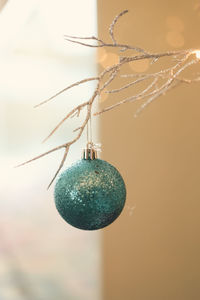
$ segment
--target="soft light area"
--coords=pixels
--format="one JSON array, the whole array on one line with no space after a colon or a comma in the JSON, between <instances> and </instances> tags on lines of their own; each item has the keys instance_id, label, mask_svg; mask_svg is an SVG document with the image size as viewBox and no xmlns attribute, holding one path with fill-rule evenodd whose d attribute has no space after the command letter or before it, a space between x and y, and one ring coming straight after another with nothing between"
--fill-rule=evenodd
<instances>
[{"instance_id":1,"label":"soft light area","mask_svg":"<svg viewBox=\"0 0 200 300\"><path fill-rule=\"evenodd\" d=\"M63 39L64 34L89 36L96 33L96 1L86 0L82 1L78 0L69 1L63 0L52 1L24 0L9 0L0 14L0 139L1 143L0 150L1 175L0 188L0 234L1 238L0 253L0 299L27 300L100 300L100 235L98 231L89 232L76 229L64 222L59 215L55 208L53 196L53 187L46 189L56 170L62 157L62 150L23 167L14 168L14 166L54 147L70 140L75 136L74 130L84 118L84 112L77 118L68 120L54 136L44 144L40 143L67 113L71 109L88 98L92 93L94 85L90 83L74 89L63 94L51 102L36 109L32 107L74 82L96 74L95 61L95 50L73 45ZM65 168L81 157L82 150L86 142L86 134L71 148ZM98 140L97 124L94 124L94 136Z\"/></svg>"}]
</instances>

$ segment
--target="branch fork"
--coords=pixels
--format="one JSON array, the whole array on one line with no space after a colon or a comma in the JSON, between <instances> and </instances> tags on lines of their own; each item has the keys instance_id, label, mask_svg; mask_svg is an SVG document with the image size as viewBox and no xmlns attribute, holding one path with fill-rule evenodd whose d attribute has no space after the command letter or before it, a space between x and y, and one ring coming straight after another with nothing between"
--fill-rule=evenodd
<instances>
[{"instance_id":1,"label":"branch fork","mask_svg":"<svg viewBox=\"0 0 200 300\"><path fill-rule=\"evenodd\" d=\"M86 109L86 116L82 124L73 131L78 133L75 138L67 142L29 160L17 166L18 167L26 164L43 157L51 153L64 148L64 153L59 166L48 187L49 188L62 168L66 159L70 148L81 136L91 118L93 105L94 103L103 92L110 94L115 93L120 94L120 92L126 89L130 89L143 81L146 85L139 93L133 94L129 97L121 100L110 106L104 108L93 115L96 116L104 113L124 104L141 100L145 100L136 112L135 116L142 112L144 108L145 108L155 100L162 95L164 95L173 88L181 84L189 84L200 81L199 73L194 79L180 77L183 71L200 61L200 50L196 49L192 49L175 51L169 51L161 53L151 53L140 47L123 44L119 43L116 38L114 33L116 24L120 18L126 14L129 10L125 10L118 14L114 19L109 28L110 43L106 43L101 39L94 36L88 37L79 37L67 35L64 36L67 41L87 47L98 48L102 47L105 48L118 49L119 55L119 59L118 63L104 69L98 76L86 78L70 85L55 94L51 97L36 105L35 108L47 103L51 101L61 94L73 88L92 81L97 82L93 94L90 99L75 107L63 118L44 140L45 143L60 127L69 118L79 117L81 111ZM154 64L163 57L167 57L171 59L172 66L165 68L153 73L147 74L149 73L140 74L136 73L128 74L121 74L122 66L134 61L140 61L145 59L149 60L151 64ZM118 88L113 89L109 89L110 84L115 80L117 76L120 76L127 79L127 83ZM127 50L132 50L135 54L131 56L126 56L125 54Z\"/></svg>"}]
</instances>

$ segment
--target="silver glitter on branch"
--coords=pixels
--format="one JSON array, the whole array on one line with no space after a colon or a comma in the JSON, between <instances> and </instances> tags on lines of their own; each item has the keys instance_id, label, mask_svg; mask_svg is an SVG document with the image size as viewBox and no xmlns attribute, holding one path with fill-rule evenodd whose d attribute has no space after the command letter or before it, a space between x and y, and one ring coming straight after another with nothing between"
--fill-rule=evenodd
<instances>
[{"instance_id":1,"label":"silver glitter on branch","mask_svg":"<svg viewBox=\"0 0 200 300\"><path fill-rule=\"evenodd\" d=\"M70 85L34 107L38 107L50 101L70 89L91 81L97 81L96 87L91 98L71 110L58 124L45 139L44 142L53 135L68 118L79 117L80 113L84 108L87 111L85 119L81 125L73 131L78 132L75 138L40 155L17 166L21 166L24 165L63 148L65 149L62 160L56 173L48 187L49 188L62 168L67 157L68 151L71 145L73 145L81 136L88 123L91 118L92 110L94 102L100 97L103 92L109 94L113 93L118 94L122 91L138 85L141 81L145 85L139 93L133 94L127 98L119 100L114 104L105 108L93 114L96 116L113 109L123 104L140 100L144 100L143 104L139 107L135 114L136 117L145 108L156 99L181 84L189 84L199 82L200 78L199 74L196 74L196 78L186 78L180 77L185 70L195 64L200 62L200 49L191 49L175 51L169 51L161 53L151 53L140 47L119 43L114 34L115 26L120 18L126 14L129 10L125 10L115 17L109 28L109 33L112 43L106 43L101 39L94 36L88 37L81 37L66 35L64 36L66 40L72 43L79 44L83 46L95 48L114 48L119 51L119 58L117 63L104 69L97 77L86 78ZM131 62L136 61L149 60L150 64L154 64L162 58L166 57L170 60L169 67L161 69L150 74L146 73L139 74L135 73L129 74L121 74L123 66ZM106 89L115 81L116 77L127 79L127 83L115 89ZM125 55L127 50L132 50L133 55Z\"/></svg>"}]
</instances>

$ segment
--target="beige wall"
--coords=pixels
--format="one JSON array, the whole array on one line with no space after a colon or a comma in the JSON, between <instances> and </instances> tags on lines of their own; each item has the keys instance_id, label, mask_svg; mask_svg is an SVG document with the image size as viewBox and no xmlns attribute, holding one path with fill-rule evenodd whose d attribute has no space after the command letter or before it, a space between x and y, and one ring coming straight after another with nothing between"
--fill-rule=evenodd
<instances>
[{"instance_id":1,"label":"beige wall","mask_svg":"<svg viewBox=\"0 0 200 300\"><path fill-rule=\"evenodd\" d=\"M127 206L117 221L103 231L103 260L104 300L195 300L200 299L200 244L199 239L200 217L200 129L200 104L199 99L200 89L198 85L179 87L155 102L149 107L135 120L133 116L139 104L129 104L106 113L100 118L101 140L103 147L102 157L117 166L125 180L128 192L127 205L135 208L131 217ZM174 44L178 41L183 44L182 48L196 47L200 45L200 19L197 8L198 1L162 1L154 0L134 1L98 0L98 10L99 36L108 38L106 30L114 16L124 9L129 9L130 13L122 18L118 25L117 35L121 41L138 45L155 52L176 49L165 39L169 32L165 19L170 16L176 16L183 21L184 27L179 24L181 35L175 39ZM114 98L108 98L101 106L107 106L120 98L117 94Z\"/></svg>"}]
</instances>

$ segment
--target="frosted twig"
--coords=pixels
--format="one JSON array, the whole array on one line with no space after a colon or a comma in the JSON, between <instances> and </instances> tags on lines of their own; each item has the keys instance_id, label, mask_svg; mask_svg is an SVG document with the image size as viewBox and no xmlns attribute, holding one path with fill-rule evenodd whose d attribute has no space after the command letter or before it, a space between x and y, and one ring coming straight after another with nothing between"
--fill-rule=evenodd
<instances>
[{"instance_id":1,"label":"frosted twig","mask_svg":"<svg viewBox=\"0 0 200 300\"><path fill-rule=\"evenodd\" d=\"M68 35L64 35L65 38L67 39L71 38L69 39L73 39L77 40L75 39L86 40L94 40L100 43L104 44L104 42L100 39L94 36L88 37L80 37Z\"/></svg>"},{"instance_id":2,"label":"frosted twig","mask_svg":"<svg viewBox=\"0 0 200 300\"><path fill-rule=\"evenodd\" d=\"M98 115L108 111L128 102L130 102L142 99L148 97L150 97L138 110L135 115L136 115L140 112L149 104L155 99L169 90L173 87L172 85L173 81L177 78L180 73L193 64L194 64L200 61L198 59L192 60L187 63L185 63L188 57L188 53L183 60L177 64L170 69L168 69L169 75L167 76L165 75L167 82L162 85L158 88L153 90L151 93L147 94L145 93L148 91L156 84L161 74L161 72L156 73L152 74L148 74L146 78L143 76L142 78L148 79L151 77L155 77L155 80L149 85L139 93L135 95L122 100L119 102L115 104L103 109L94 115ZM128 86L125 86L120 89L118 89L118 92L122 90ZM136 81L131 83L128 87L132 85L134 84L132 83L138 83L137 79ZM177 70L174 74L174 71L179 67L178 72ZM182 68L181 64L183 64Z\"/></svg>"},{"instance_id":3,"label":"frosted twig","mask_svg":"<svg viewBox=\"0 0 200 300\"><path fill-rule=\"evenodd\" d=\"M116 24L120 17L121 17L125 14L128 13L128 10L125 10L115 17L109 28L109 34L111 38L113 43L112 44L104 42L103 40L98 38L94 36L90 37L80 37L69 35L64 35L65 39L70 42L73 43L75 43L84 46L96 48L103 47L113 47L120 48L120 52L123 52L127 50L134 50L138 52L147 53L144 49L141 48L136 46L137 47L129 46L131 45L121 44L117 43L117 42L114 36L114 28ZM85 42L77 41L80 40L91 40L96 41L100 44L92 45L94 44L89 44ZM155 60L157 59L155 58L154 58Z\"/></svg>"},{"instance_id":4,"label":"frosted twig","mask_svg":"<svg viewBox=\"0 0 200 300\"><path fill-rule=\"evenodd\" d=\"M74 83L65 88L49 98L45 100L34 106L34 108L38 107L46 103L55 98L66 91L72 88L73 87L78 86L83 83L85 83L91 81L97 80L100 78L96 77L91 77L93 78L87 78L80 81Z\"/></svg>"},{"instance_id":5,"label":"frosted twig","mask_svg":"<svg viewBox=\"0 0 200 300\"><path fill-rule=\"evenodd\" d=\"M126 44L119 43L115 37L114 32L115 26L120 17L121 17L129 11L125 10L115 17L109 28L108 32L113 43L107 43L103 40L94 36L88 37L80 37L69 35L65 35L65 39L72 43L79 44L83 46L95 48L109 48L118 50L119 58L117 63L104 69L99 75L99 76L87 78L76 82L63 89L48 99L36 105L35 108L46 103L72 88L90 81L97 81L96 87L91 97L86 101L72 109L57 125L50 133L44 141L51 137L57 130L68 118L79 117L81 111L86 109L86 116L81 125L73 131L78 133L72 140L65 143L31 159L19 165L21 166L38 159L62 148L66 148L59 167L49 185L50 186L62 168L66 159L68 151L72 145L80 138L91 117L93 105L98 96L105 92L109 94L114 93L120 94L120 92L126 89L130 91L130 88L142 83L141 90L135 94L131 89L131 94L128 98L122 99L116 103L97 112L93 115L98 115L111 110L123 104L140 100L145 100L136 112L137 115L154 100L163 95L180 84L190 84L194 82L199 82L200 78L199 74L194 78L180 78L179 75L183 73L183 71L200 61L199 57L200 49L190 49L174 51L168 51L160 53L151 53L139 47ZM169 66L165 68L161 68L157 71L150 73L135 73L120 75L123 66L135 61L149 60L150 65L155 63L166 57L169 59ZM115 83L115 80L118 75L128 81L120 87L117 86L113 87L109 86ZM133 54L129 56L125 55L126 50L132 50ZM196 55L196 60L192 57Z\"/></svg>"},{"instance_id":6,"label":"frosted twig","mask_svg":"<svg viewBox=\"0 0 200 300\"><path fill-rule=\"evenodd\" d=\"M63 166L67 156L69 150L69 146L67 146L66 148L65 146L65 151L61 162L58 169L57 170L54 176L49 184L47 189L49 189L49 188L57 176L59 172Z\"/></svg>"},{"instance_id":7,"label":"frosted twig","mask_svg":"<svg viewBox=\"0 0 200 300\"><path fill-rule=\"evenodd\" d=\"M65 145L67 144L63 144L61 145L56 147L52 149L50 149L50 150L35 157L22 163L15 166L16 168L19 167L23 166L27 164L43 157L62 148L67 146Z\"/></svg>"},{"instance_id":8,"label":"frosted twig","mask_svg":"<svg viewBox=\"0 0 200 300\"><path fill-rule=\"evenodd\" d=\"M64 39L70 42L77 44L88 47L95 48L103 48L101 47L107 48L105 47L116 48L123 49L123 51L128 50L132 50L143 53L147 53L146 52L145 50L141 48L136 46L134 47L129 45L121 44L114 44L103 42L95 37L96 38L92 38L96 41L98 41L101 43L96 45L95 45L87 43L82 42L75 40L67 38Z\"/></svg>"},{"instance_id":9,"label":"frosted twig","mask_svg":"<svg viewBox=\"0 0 200 300\"><path fill-rule=\"evenodd\" d=\"M134 100L139 100L143 97L145 97L146 92L150 90L156 83L158 79L159 78L154 78L154 79L143 91L138 94L128 98L124 99L121 101L104 109L99 112L97 112L93 115L99 115L112 109L116 108L116 107L126 103L129 102L136 101Z\"/></svg>"},{"instance_id":10,"label":"frosted twig","mask_svg":"<svg viewBox=\"0 0 200 300\"><path fill-rule=\"evenodd\" d=\"M187 68L193 64L194 64L200 61L196 59L197 60L193 60L184 65L174 74L172 74L172 78L171 76L166 83L159 88L152 92L152 94L150 98L142 104L138 110L136 111L135 116L137 116L144 108L161 95L165 94L167 90L169 90L171 86L171 88L176 86L177 85L176 82L174 86L172 85L173 83L181 72L182 72ZM177 82L180 83L180 81Z\"/></svg>"},{"instance_id":11,"label":"frosted twig","mask_svg":"<svg viewBox=\"0 0 200 300\"><path fill-rule=\"evenodd\" d=\"M114 29L115 25L121 16L122 16L127 13L128 13L128 10L125 10L123 11L118 15L115 17L109 28L109 33L113 42L113 44L115 44L116 46L117 42L114 36Z\"/></svg>"},{"instance_id":12,"label":"frosted twig","mask_svg":"<svg viewBox=\"0 0 200 300\"><path fill-rule=\"evenodd\" d=\"M149 78L154 77L156 76L154 75L156 74L153 74L144 76L143 77L136 80L127 84L128 85L125 85L120 88L106 91L106 93L117 93L122 91L123 90L128 88L133 85L137 85L136 84L148 79ZM162 76L160 75L158 76L155 77L157 77Z\"/></svg>"},{"instance_id":13,"label":"frosted twig","mask_svg":"<svg viewBox=\"0 0 200 300\"><path fill-rule=\"evenodd\" d=\"M43 143L47 141L64 122L71 116L75 113L77 113L84 107L88 105L88 102L84 102L86 103L83 103L71 110L58 124L51 132L43 141Z\"/></svg>"},{"instance_id":14,"label":"frosted twig","mask_svg":"<svg viewBox=\"0 0 200 300\"><path fill-rule=\"evenodd\" d=\"M117 64L116 66L111 73L109 78L103 85L99 90L99 94L100 93L104 90L105 90L105 89L115 78L116 77L119 70L119 69Z\"/></svg>"}]
</instances>

